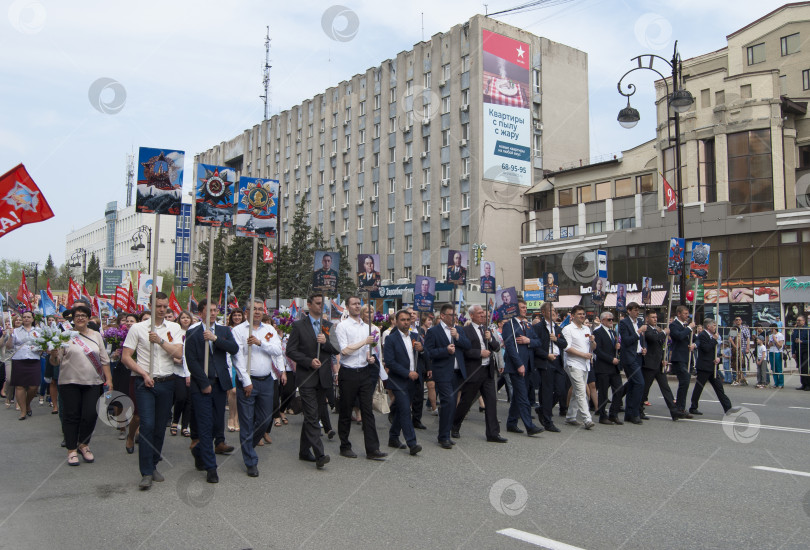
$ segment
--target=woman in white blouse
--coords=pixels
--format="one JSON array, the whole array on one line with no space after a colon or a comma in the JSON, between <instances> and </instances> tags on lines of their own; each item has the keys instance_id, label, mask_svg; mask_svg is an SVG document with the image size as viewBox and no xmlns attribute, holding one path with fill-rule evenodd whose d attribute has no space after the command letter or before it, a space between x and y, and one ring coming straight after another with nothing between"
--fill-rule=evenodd
<instances>
[{"instance_id":1,"label":"woman in white blouse","mask_svg":"<svg viewBox=\"0 0 810 550\"><path fill-rule=\"evenodd\" d=\"M12 336L6 343L6 347L14 350L12 357L12 370L9 385L15 387L16 398L21 414L18 420L23 420L32 415L31 403L35 397L42 378L41 373L40 360L41 352L30 345L30 341L40 335L34 324L34 317L32 312L28 311L21 315L22 325L14 329Z\"/></svg>"}]
</instances>

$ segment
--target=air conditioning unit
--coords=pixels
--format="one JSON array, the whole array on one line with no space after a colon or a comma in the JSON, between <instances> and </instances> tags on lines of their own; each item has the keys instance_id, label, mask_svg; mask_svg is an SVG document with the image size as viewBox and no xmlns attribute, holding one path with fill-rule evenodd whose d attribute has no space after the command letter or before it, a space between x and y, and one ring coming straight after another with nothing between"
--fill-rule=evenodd
<instances>
[{"instance_id":1,"label":"air conditioning unit","mask_svg":"<svg viewBox=\"0 0 810 550\"><path fill-rule=\"evenodd\" d=\"M440 87L445 87L447 85L447 81L443 79L443 80L440 81L439 84Z\"/></svg>"},{"instance_id":2,"label":"air conditioning unit","mask_svg":"<svg viewBox=\"0 0 810 550\"><path fill-rule=\"evenodd\" d=\"M430 216L422 216L421 219L424 222L429 222L430 218Z\"/></svg>"},{"instance_id":3,"label":"air conditioning unit","mask_svg":"<svg viewBox=\"0 0 810 550\"><path fill-rule=\"evenodd\" d=\"M369 199L372 204L377 202L377 197L373 196Z\"/></svg>"},{"instance_id":4,"label":"air conditioning unit","mask_svg":"<svg viewBox=\"0 0 810 550\"><path fill-rule=\"evenodd\" d=\"M344 203L342 208L345 209L349 207L349 203Z\"/></svg>"},{"instance_id":5,"label":"air conditioning unit","mask_svg":"<svg viewBox=\"0 0 810 550\"><path fill-rule=\"evenodd\" d=\"M276 148L275 151L276 154L279 154L280 153L280 149L278 148Z\"/></svg>"},{"instance_id":6,"label":"air conditioning unit","mask_svg":"<svg viewBox=\"0 0 810 550\"><path fill-rule=\"evenodd\" d=\"M343 155L347 155L349 152L349 150L347 149L343 149L342 153Z\"/></svg>"},{"instance_id":7,"label":"air conditioning unit","mask_svg":"<svg viewBox=\"0 0 810 550\"><path fill-rule=\"evenodd\" d=\"M447 241L441 241L441 247L447 247L448 245Z\"/></svg>"},{"instance_id":8,"label":"air conditioning unit","mask_svg":"<svg viewBox=\"0 0 810 550\"><path fill-rule=\"evenodd\" d=\"M290 171L289 168L286 168L284 171L285 174L289 174Z\"/></svg>"},{"instance_id":9,"label":"air conditioning unit","mask_svg":"<svg viewBox=\"0 0 810 550\"><path fill-rule=\"evenodd\" d=\"M295 165L294 170L297 171L300 169L300 165Z\"/></svg>"},{"instance_id":10,"label":"air conditioning unit","mask_svg":"<svg viewBox=\"0 0 810 550\"><path fill-rule=\"evenodd\" d=\"M284 193L284 198L288 198L289 197L289 193L287 192Z\"/></svg>"},{"instance_id":11,"label":"air conditioning unit","mask_svg":"<svg viewBox=\"0 0 810 550\"><path fill-rule=\"evenodd\" d=\"M343 181L346 182L348 182L350 178L347 174L346 176L343 177Z\"/></svg>"},{"instance_id":12,"label":"air conditioning unit","mask_svg":"<svg viewBox=\"0 0 810 550\"><path fill-rule=\"evenodd\" d=\"M463 174L462 174L460 179L461 181L465 181L469 179L469 174L465 174L467 173Z\"/></svg>"},{"instance_id":13,"label":"air conditioning unit","mask_svg":"<svg viewBox=\"0 0 810 550\"><path fill-rule=\"evenodd\" d=\"M459 142L459 146L462 147L466 147L468 144L468 140L466 139L461 139Z\"/></svg>"},{"instance_id":14,"label":"air conditioning unit","mask_svg":"<svg viewBox=\"0 0 810 550\"><path fill-rule=\"evenodd\" d=\"M420 158L425 159L427 157L428 153L423 151L420 155Z\"/></svg>"},{"instance_id":15,"label":"air conditioning unit","mask_svg":"<svg viewBox=\"0 0 810 550\"><path fill-rule=\"evenodd\" d=\"M427 189L427 185L426 183L422 183L421 185L420 183L420 190L422 191L426 191Z\"/></svg>"},{"instance_id":16,"label":"air conditioning unit","mask_svg":"<svg viewBox=\"0 0 810 550\"><path fill-rule=\"evenodd\" d=\"M538 131L542 131L543 129L543 124L540 122L535 122L534 125L534 129Z\"/></svg>"},{"instance_id":17,"label":"air conditioning unit","mask_svg":"<svg viewBox=\"0 0 810 550\"><path fill-rule=\"evenodd\" d=\"M441 182L442 187L448 187L449 185L449 179L442 179Z\"/></svg>"},{"instance_id":18,"label":"air conditioning unit","mask_svg":"<svg viewBox=\"0 0 810 550\"><path fill-rule=\"evenodd\" d=\"M357 206L363 206L364 202L362 199L358 199L356 202Z\"/></svg>"},{"instance_id":19,"label":"air conditioning unit","mask_svg":"<svg viewBox=\"0 0 810 550\"><path fill-rule=\"evenodd\" d=\"M406 133L410 131L411 131L411 125L406 125L404 126L403 127L403 132Z\"/></svg>"},{"instance_id":20,"label":"air conditioning unit","mask_svg":"<svg viewBox=\"0 0 810 550\"><path fill-rule=\"evenodd\" d=\"M311 166L311 161L307 161L306 164L306 166Z\"/></svg>"},{"instance_id":21,"label":"air conditioning unit","mask_svg":"<svg viewBox=\"0 0 810 550\"><path fill-rule=\"evenodd\" d=\"M349 119L345 119L343 124L344 126L348 126L350 124L350 120Z\"/></svg>"},{"instance_id":22,"label":"air conditioning unit","mask_svg":"<svg viewBox=\"0 0 810 550\"><path fill-rule=\"evenodd\" d=\"M469 104L462 104L460 108L461 112L467 112L469 109Z\"/></svg>"},{"instance_id":23,"label":"air conditioning unit","mask_svg":"<svg viewBox=\"0 0 810 550\"><path fill-rule=\"evenodd\" d=\"M333 205L330 209L331 212L335 212L336 211L336 207L334 206Z\"/></svg>"},{"instance_id":24,"label":"air conditioning unit","mask_svg":"<svg viewBox=\"0 0 810 550\"><path fill-rule=\"evenodd\" d=\"M441 215L443 219L449 219L449 212L442 212Z\"/></svg>"},{"instance_id":25,"label":"air conditioning unit","mask_svg":"<svg viewBox=\"0 0 810 550\"><path fill-rule=\"evenodd\" d=\"M299 138L297 138L296 141L296 143L301 143L301 139Z\"/></svg>"},{"instance_id":26,"label":"air conditioning unit","mask_svg":"<svg viewBox=\"0 0 810 550\"><path fill-rule=\"evenodd\" d=\"M336 182L334 179L331 179L329 182L330 186L334 186Z\"/></svg>"},{"instance_id":27,"label":"air conditioning unit","mask_svg":"<svg viewBox=\"0 0 810 550\"><path fill-rule=\"evenodd\" d=\"M422 121L422 125L429 125L431 121L431 119L429 118L424 118Z\"/></svg>"},{"instance_id":28,"label":"air conditioning unit","mask_svg":"<svg viewBox=\"0 0 810 550\"><path fill-rule=\"evenodd\" d=\"M330 153L330 158L332 158L336 157L336 154L338 154L334 151Z\"/></svg>"},{"instance_id":29,"label":"air conditioning unit","mask_svg":"<svg viewBox=\"0 0 810 550\"><path fill-rule=\"evenodd\" d=\"M403 157L403 163L407 163L411 161L413 156L407 155Z\"/></svg>"}]
</instances>

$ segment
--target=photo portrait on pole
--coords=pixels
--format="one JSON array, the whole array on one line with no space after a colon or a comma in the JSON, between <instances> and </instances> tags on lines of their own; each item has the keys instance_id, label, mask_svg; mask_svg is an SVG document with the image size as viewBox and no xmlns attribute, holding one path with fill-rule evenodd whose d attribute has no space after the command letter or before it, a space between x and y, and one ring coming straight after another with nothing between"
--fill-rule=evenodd
<instances>
[{"instance_id":1,"label":"photo portrait on pole","mask_svg":"<svg viewBox=\"0 0 810 550\"><path fill-rule=\"evenodd\" d=\"M626 311L627 293L626 284L622 283L617 285L616 308L619 311Z\"/></svg>"},{"instance_id":2,"label":"photo portrait on pole","mask_svg":"<svg viewBox=\"0 0 810 550\"><path fill-rule=\"evenodd\" d=\"M380 262L380 256L377 254L359 254L357 258L358 291L362 292L373 292L379 289L381 278L379 270Z\"/></svg>"},{"instance_id":3,"label":"photo portrait on pole","mask_svg":"<svg viewBox=\"0 0 810 550\"><path fill-rule=\"evenodd\" d=\"M510 319L518 315L517 291L515 287L508 287L508 288L497 290L495 294L495 309L492 320L495 322Z\"/></svg>"},{"instance_id":4,"label":"photo portrait on pole","mask_svg":"<svg viewBox=\"0 0 810 550\"><path fill-rule=\"evenodd\" d=\"M226 167L216 166L199 163L196 167L197 173L194 193L195 201L195 223L198 225L231 228L233 219L234 194L236 187L236 173L234 169Z\"/></svg>"},{"instance_id":5,"label":"photo portrait on pole","mask_svg":"<svg viewBox=\"0 0 810 550\"><path fill-rule=\"evenodd\" d=\"M495 263L490 261L485 261L481 263L480 270L480 293L493 294L497 289L495 277Z\"/></svg>"},{"instance_id":6,"label":"photo portrait on pole","mask_svg":"<svg viewBox=\"0 0 810 550\"><path fill-rule=\"evenodd\" d=\"M559 290L557 281L558 281L557 273L548 272L543 274L543 288L546 302L557 302Z\"/></svg>"},{"instance_id":7,"label":"photo portrait on pole","mask_svg":"<svg viewBox=\"0 0 810 550\"><path fill-rule=\"evenodd\" d=\"M244 177L240 177L237 196L237 208L235 226L237 236L267 238L276 238L278 207L279 180Z\"/></svg>"},{"instance_id":8,"label":"photo portrait on pole","mask_svg":"<svg viewBox=\"0 0 810 550\"><path fill-rule=\"evenodd\" d=\"M338 267L340 263L340 253L329 251L315 251L313 282L312 286L314 291L334 296L336 292L338 275Z\"/></svg>"},{"instance_id":9,"label":"photo portrait on pole","mask_svg":"<svg viewBox=\"0 0 810 550\"><path fill-rule=\"evenodd\" d=\"M693 241L689 275L694 278L706 278L708 274L708 270L710 254L710 246L708 243L704 243L697 241Z\"/></svg>"},{"instance_id":10,"label":"photo portrait on pole","mask_svg":"<svg viewBox=\"0 0 810 550\"><path fill-rule=\"evenodd\" d=\"M467 252L456 250L449 250L447 264L448 265L447 272L446 282L457 285L462 285L466 284L467 270Z\"/></svg>"},{"instance_id":11,"label":"photo portrait on pole","mask_svg":"<svg viewBox=\"0 0 810 550\"><path fill-rule=\"evenodd\" d=\"M673 276L677 276L682 273L685 256L685 240L678 238L671 238L670 243L668 257L668 275Z\"/></svg>"},{"instance_id":12,"label":"photo portrait on pole","mask_svg":"<svg viewBox=\"0 0 810 550\"><path fill-rule=\"evenodd\" d=\"M434 303L436 278L420 275L415 277L414 296L414 307L417 311L424 312L432 312Z\"/></svg>"},{"instance_id":13,"label":"photo portrait on pole","mask_svg":"<svg viewBox=\"0 0 810 550\"><path fill-rule=\"evenodd\" d=\"M641 293L642 295L641 300L643 305L651 305L652 281L652 277L642 277L642 288Z\"/></svg>"},{"instance_id":14,"label":"photo portrait on pole","mask_svg":"<svg viewBox=\"0 0 810 550\"><path fill-rule=\"evenodd\" d=\"M607 291L608 285L607 279L597 277L594 281L592 287L592 294L591 296L593 304L601 307L604 303Z\"/></svg>"},{"instance_id":15,"label":"photo portrait on pole","mask_svg":"<svg viewBox=\"0 0 810 550\"><path fill-rule=\"evenodd\" d=\"M178 216L181 212L183 175L184 167L184 151L177 150L140 147L139 152L136 203L136 211L140 213L151 213Z\"/></svg>"}]
</instances>

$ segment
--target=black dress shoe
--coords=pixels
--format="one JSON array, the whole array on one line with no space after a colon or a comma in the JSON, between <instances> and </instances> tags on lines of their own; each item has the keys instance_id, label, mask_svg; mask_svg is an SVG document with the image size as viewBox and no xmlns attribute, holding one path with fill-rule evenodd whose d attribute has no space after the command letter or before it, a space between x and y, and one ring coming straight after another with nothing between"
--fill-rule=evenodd
<instances>
[{"instance_id":1,"label":"black dress shoe","mask_svg":"<svg viewBox=\"0 0 810 550\"><path fill-rule=\"evenodd\" d=\"M384 461L388 455L388 453L383 452L379 450L376 450L366 454L366 458L370 460ZM406 447L404 444L402 448Z\"/></svg>"},{"instance_id":2,"label":"black dress shoe","mask_svg":"<svg viewBox=\"0 0 810 550\"><path fill-rule=\"evenodd\" d=\"M524 433L524 430L516 426L507 426L507 432L516 433L521 434L519 433Z\"/></svg>"},{"instance_id":3,"label":"black dress shoe","mask_svg":"<svg viewBox=\"0 0 810 550\"><path fill-rule=\"evenodd\" d=\"M318 457L317 456L316 462L315 460L317 469L323 469L326 464L330 462L330 456L325 454Z\"/></svg>"},{"instance_id":4,"label":"black dress shoe","mask_svg":"<svg viewBox=\"0 0 810 550\"><path fill-rule=\"evenodd\" d=\"M617 417L609 417L609 421L610 419L614 424L619 425L623 425L624 423L622 420Z\"/></svg>"},{"instance_id":5,"label":"black dress shoe","mask_svg":"<svg viewBox=\"0 0 810 550\"><path fill-rule=\"evenodd\" d=\"M615 423L611 420L607 418L603 417L599 419L599 423L601 424L608 425L614 425Z\"/></svg>"},{"instance_id":6,"label":"black dress shoe","mask_svg":"<svg viewBox=\"0 0 810 550\"><path fill-rule=\"evenodd\" d=\"M505 443L509 440L499 435L491 437L487 437L487 441L490 442L501 443Z\"/></svg>"},{"instance_id":7,"label":"black dress shoe","mask_svg":"<svg viewBox=\"0 0 810 550\"><path fill-rule=\"evenodd\" d=\"M567 409L561 409L563 408L559 409L559 416L562 417L566 417L567 415Z\"/></svg>"},{"instance_id":8,"label":"black dress shoe","mask_svg":"<svg viewBox=\"0 0 810 550\"><path fill-rule=\"evenodd\" d=\"M527 429L527 435L530 436L536 435L541 433L545 431L545 429L539 426L535 426Z\"/></svg>"},{"instance_id":9,"label":"black dress shoe","mask_svg":"<svg viewBox=\"0 0 810 550\"><path fill-rule=\"evenodd\" d=\"M553 424L548 424L544 426L545 430L549 432L560 433L561 431L557 426L552 423Z\"/></svg>"},{"instance_id":10,"label":"black dress shoe","mask_svg":"<svg viewBox=\"0 0 810 550\"><path fill-rule=\"evenodd\" d=\"M357 455L353 450L349 449L341 449L340 451L340 455L347 458L357 458Z\"/></svg>"},{"instance_id":11,"label":"black dress shoe","mask_svg":"<svg viewBox=\"0 0 810 550\"><path fill-rule=\"evenodd\" d=\"M329 431L327 434L328 439L331 440L333 439L336 434L337 433L333 430L329 430Z\"/></svg>"},{"instance_id":12,"label":"black dress shoe","mask_svg":"<svg viewBox=\"0 0 810 550\"><path fill-rule=\"evenodd\" d=\"M643 420L649 420L650 417L647 415L642 411L640 414L639 418L640 418Z\"/></svg>"},{"instance_id":13,"label":"black dress shoe","mask_svg":"<svg viewBox=\"0 0 810 550\"><path fill-rule=\"evenodd\" d=\"M483 412L485 411L485 407L480 407L479 405L479 412Z\"/></svg>"},{"instance_id":14,"label":"black dress shoe","mask_svg":"<svg viewBox=\"0 0 810 550\"><path fill-rule=\"evenodd\" d=\"M415 456L420 452L422 451L422 447L420 445L416 444L412 447L410 447L410 451L409 451L411 456Z\"/></svg>"},{"instance_id":15,"label":"black dress shoe","mask_svg":"<svg viewBox=\"0 0 810 550\"><path fill-rule=\"evenodd\" d=\"M218 483L219 481L218 473L216 468L212 468L207 471L206 480L209 483Z\"/></svg>"},{"instance_id":16,"label":"black dress shoe","mask_svg":"<svg viewBox=\"0 0 810 550\"><path fill-rule=\"evenodd\" d=\"M631 418L626 418L625 421L627 421L633 424L639 425L643 424L643 423L640 417L629 417Z\"/></svg>"},{"instance_id":17,"label":"black dress shoe","mask_svg":"<svg viewBox=\"0 0 810 550\"><path fill-rule=\"evenodd\" d=\"M316 458L313 454L309 453L304 455L299 454L299 460L310 462L316 462Z\"/></svg>"},{"instance_id":18,"label":"black dress shoe","mask_svg":"<svg viewBox=\"0 0 810 550\"><path fill-rule=\"evenodd\" d=\"M407 445L398 440L389 440L388 445L388 447L396 449L403 449L407 448Z\"/></svg>"},{"instance_id":19,"label":"black dress shoe","mask_svg":"<svg viewBox=\"0 0 810 550\"><path fill-rule=\"evenodd\" d=\"M205 466L198 448L196 446L191 449L191 453L194 459L195 467L199 472L205 470Z\"/></svg>"},{"instance_id":20,"label":"black dress shoe","mask_svg":"<svg viewBox=\"0 0 810 550\"><path fill-rule=\"evenodd\" d=\"M446 449L452 449L453 447L453 443L448 440L440 440L438 443L441 448Z\"/></svg>"},{"instance_id":21,"label":"black dress shoe","mask_svg":"<svg viewBox=\"0 0 810 550\"><path fill-rule=\"evenodd\" d=\"M693 415L703 415L703 413L697 409L695 408L691 409L688 411Z\"/></svg>"},{"instance_id":22,"label":"black dress shoe","mask_svg":"<svg viewBox=\"0 0 810 550\"><path fill-rule=\"evenodd\" d=\"M258 477L259 475L258 469L257 466L253 465L251 466L247 466L247 475L250 477Z\"/></svg>"},{"instance_id":23,"label":"black dress shoe","mask_svg":"<svg viewBox=\"0 0 810 550\"><path fill-rule=\"evenodd\" d=\"M456 439L460 438L460 434L458 430L452 430L451 433L451 437L455 439Z\"/></svg>"},{"instance_id":24,"label":"black dress shoe","mask_svg":"<svg viewBox=\"0 0 810 550\"><path fill-rule=\"evenodd\" d=\"M414 420L413 423L413 427L416 429L424 430L427 429L425 425L421 423L422 422L418 420Z\"/></svg>"}]
</instances>

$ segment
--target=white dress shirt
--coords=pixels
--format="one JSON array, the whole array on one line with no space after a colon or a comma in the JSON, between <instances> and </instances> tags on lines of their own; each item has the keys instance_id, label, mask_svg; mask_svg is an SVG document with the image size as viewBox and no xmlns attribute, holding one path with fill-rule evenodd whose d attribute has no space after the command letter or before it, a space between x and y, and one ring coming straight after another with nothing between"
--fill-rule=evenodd
<instances>
[{"instance_id":1,"label":"white dress shirt","mask_svg":"<svg viewBox=\"0 0 810 550\"><path fill-rule=\"evenodd\" d=\"M439 321L445 333L450 344L455 344L455 343L450 331L451 327L444 323L444 321ZM459 363L458 365L458 360L454 357L454 370L460 370Z\"/></svg>"},{"instance_id":2,"label":"white dress shirt","mask_svg":"<svg viewBox=\"0 0 810 550\"><path fill-rule=\"evenodd\" d=\"M369 325L358 318L357 320L350 317L337 324L335 331L341 353L340 363L342 367L352 368L354 369L366 367L369 364L367 358L369 354L370 346L366 344L354 351L343 352L348 346L356 344L367 339L369 335Z\"/></svg>"},{"instance_id":3,"label":"white dress shirt","mask_svg":"<svg viewBox=\"0 0 810 550\"><path fill-rule=\"evenodd\" d=\"M409 333L403 333L399 331L406 349L408 353L409 361L409 369L411 372L415 371L415 361L414 357L413 344Z\"/></svg>"},{"instance_id":4,"label":"white dress shirt","mask_svg":"<svg viewBox=\"0 0 810 550\"><path fill-rule=\"evenodd\" d=\"M151 319L134 324L129 330L123 346L135 351L137 364L148 373L150 364L150 349L149 334L151 326ZM184 365L175 365L173 358L159 345L155 343L151 377L157 376L161 377L176 374L184 377ZM179 324L164 319L162 325L156 325L154 330L157 335L171 344L183 344L182 335L182 330Z\"/></svg>"},{"instance_id":5,"label":"white dress shirt","mask_svg":"<svg viewBox=\"0 0 810 550\"><path fill-rule=\"evenodd\" d=\"M559 348L554 341L550 340L550 348L549 353L559 356L560 352ZM550 336L555 334L553 324L548 321L544 321Z\"/></svg>"},{"instance_id":6,"label":"white dress shirt","mask_svg":"<svg viewBox=\"0 0 810 550\"><path fill-rule=\"evenodd\" d=\"M12 336L12 344L16 351L12 356L11 360L40 360L41 354L37 349L28 344L31 339L41 336L41 331L38 330L36 326L32 326L30 330L26 330L22 325L14 329Z\"/></svg>"},{"instance_id":7,"label":"white dress shirt","mask_svg":"<svg viewBox=\"0 0 810 550\"><path fill-rule=\"evenodd\" d=\"M277 330L268 324L261 323L258 328L253 329L252 334L261 342L260 346L251 345L247 343L249 332L249 323L245 322L239 325L233 329L233 336L239 347L239 352L233 356L232 362L244 387L252 384L250 376L263 377L270 376L276 381L285 368L282 351L282 344ZM251 357L250 374L247 374L248 349Z\"/></svg>"},{"instance_id":8,"label":"white dress shirt","mask_svg":"<svg viewBox=\"0 0 810 550\"><path fill-rule=\"evenodd\" d=\"M480 341L480 349L483 351L488 349L486 343L484 339L484 333L487 329L482 325L478 325L472 322L472 324L475 329L477 334ZM481 365L485 366L489 365L490 359L489 357L484 358L482 355L481 361Z\"/></svg>"},{"instance_id":9,"label":"white dress shirt","mask_svg":"<svg viewBox=\"0 0 810 550\"><path fill-rule=\"evenodd\" d=\"M572 348L583 353L591 353L590 340L590 329L584 325L579 328L572 322L563 329L563 335L566 340L568 345L567 350ZM567 368L574 368L588 372L590 369L590 360L569 353L565 353L565 360Z\"/></svg>"}]
</instances>

